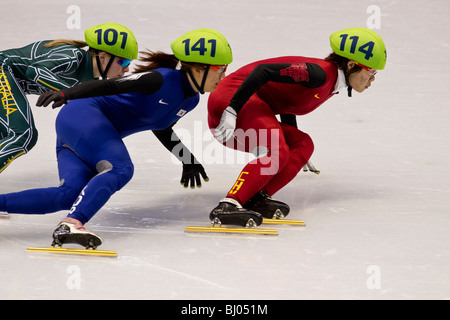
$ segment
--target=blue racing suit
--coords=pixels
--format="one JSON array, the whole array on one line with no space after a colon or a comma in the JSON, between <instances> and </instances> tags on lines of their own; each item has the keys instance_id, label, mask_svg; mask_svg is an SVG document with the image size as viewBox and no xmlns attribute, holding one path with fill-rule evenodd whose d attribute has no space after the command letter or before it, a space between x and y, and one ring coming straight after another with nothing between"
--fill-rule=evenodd
<instances>
[{"instance_id":1,"label":"blue racing suit","mask_svg":"<svg viewBox=\"0 0 450 320\"><path fill-rule=\"evenodd\" d=\"M115 79L87 82L63 91L70 102L61 109L56 120L57 144L56 148L59 174L61 182L59 187L26 190L21 192L0 195L0 210L12 213L41 214L71 209L68 216L84 223L88 222L113 194L129 182L133 175L134 166L122 139L129 135L146 130L162 130L170 127L186 114L197 106L199 99L199 94L193 90L184 71L161 68Z\"/></svg>"}]
</instances>

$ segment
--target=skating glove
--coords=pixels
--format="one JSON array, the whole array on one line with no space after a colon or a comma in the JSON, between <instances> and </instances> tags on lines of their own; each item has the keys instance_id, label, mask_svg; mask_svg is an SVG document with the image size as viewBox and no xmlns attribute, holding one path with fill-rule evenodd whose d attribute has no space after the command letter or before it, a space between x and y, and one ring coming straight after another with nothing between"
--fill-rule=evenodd
<instances>
[{"instance_id":1,"label":"skating glove","mask_svg":"<svg viewBox=\"0 0 450 320\"><path fill-rule=\"evenodd\" d=\"M230 106L228 106L224 111L221 117L220 123L217 127L214 132L214 135L218 141L222 143L228 140L233 136L236 126L237 112Z\"/></svg>"},{"instance_id":2,"label":"skating glove","mask_svg":"<svg viewBox=\"0 0 450 320\"><path fill-rule=\"evenodd\" d=\"M40 107L41 106L46 107L52 102L54 102L52 106L53 109L60 107L67 103L67 100L64 93L61 91L49 91L45 93L44 94L40 95L37 101L36 106Z\"/></svg>"},{"instance_id":3,"label":"skating glove","mask_svg":"<svg viewBox=\"0 0 450 320\"><path fill-rule=\"evenodd\" d=\"M188 164L183 163L183 168L182 177L180 183L187 189L190 183L190 188L193 189L197 186L199 188L201 188L202 184L201 183L200 175L202 176L205 182L206 182L210 181L202 165L198 163L194 163Z\"/></svg>"}]
</instances>

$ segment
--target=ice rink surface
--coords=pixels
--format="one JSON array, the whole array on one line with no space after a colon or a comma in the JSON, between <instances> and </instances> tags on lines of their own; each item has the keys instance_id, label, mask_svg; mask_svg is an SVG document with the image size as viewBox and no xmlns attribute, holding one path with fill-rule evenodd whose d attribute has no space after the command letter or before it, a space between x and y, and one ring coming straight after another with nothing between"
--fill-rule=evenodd
<instances>
[{"instance_id":1,"label":"ice rink surface","mask_svg":"<svg viewBox=\"0 0 450 320\"><path fill-rule=\"evenodd\" d=\"M104 239L101 249L118 251L118 258L58 255L26 252L27 246L50 246L52 232L66 211L42 216L16 215L0 218L0 299L91 299L222 300L372 299L405 300L450 298L450 147L449 38L450 2L443 0L365 0L361 1L247 0L150 0L116 1L2 0L2 50L22 46L37 40L61 38L83 39L84 28L104 22L119 22L134 30L140 47L169 52L171 41L190 30L206 26L221 31L229 40L235 56L228 73L252 61L284 55L300 55L324 58L330 52L328 36L335 31L354 26L367 27L375 23L387 46L388 58L385 70L379 72L371 88L348 99L345 92L334 97L311 114L297 118L300 128L312 136L316 149L311 159L321 175L302 172L274 197L291 205L290 218L305 220L306 228L278 227L279 236L211 235L191 235L184 232L186 225L209 225L209 212L231 187L244 164L234 153L211 158L204 150L221 147L208 135L206 120L207 93L202 97L199 106L175 127L186 136L185 142L203 162L210 179L200 190L186 190L180 186L181 167L148 131L125 139L135 165L134 179L115 195L86 226ZM58 110L34 108L35 121L40 133L38 144L30 153L18 159L0 175L0 194L34 188L59 185L56 167L54 123ZM30 96L30 102L33 106L38 97Z\"/></svg>"}]
</instances>

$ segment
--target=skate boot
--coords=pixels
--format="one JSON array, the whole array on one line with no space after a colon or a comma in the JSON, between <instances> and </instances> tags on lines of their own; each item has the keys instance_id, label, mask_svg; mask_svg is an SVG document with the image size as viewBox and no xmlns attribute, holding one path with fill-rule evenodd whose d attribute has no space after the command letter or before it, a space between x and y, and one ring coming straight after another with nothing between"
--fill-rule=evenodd
<instances>
[{"instance_id":1,"label":"skate boot","mask_svg":"<svg viewBox=\"0 0 450 320\"><path fill-rule=\"evenodd\" d=\"M265 218L272 219L283 219L289 214L290 210L289 206L281 201L273 200L267 193L263 191L259 191L259 192L255 194L252 198L245 203L243 207L246 209L258 212Z\"/></svg>"},{"instance_id":2,"label":"skate boot","mask_svg":"<svg viewBox=\"0 0 450 320\"><path fill-rule=\"evenodd\" d=\"M80 245L88 249L95 249L102 244L101 238L95 234L91 232L86 230L81 223L77 220L69 218L66 218L59 224L53 233L53 241L52 246L61 246L67 243L75 243Z\"/></svg>"},{"instance_id":3,"label":"skate boot","mask_svg":"<svg viewBox=\"0 0 450 320\"><path fill-rule=\"evenodd\" d=\"M229 198L225 198L220 201L218 206L212 210L209 216L213 226L218 225L224 224L229 225L238 225L243 227L250 228L255 227L261 224L263 219L259 213L248 210L243 208L236 200Z\"/></svg>"}]
</instances>

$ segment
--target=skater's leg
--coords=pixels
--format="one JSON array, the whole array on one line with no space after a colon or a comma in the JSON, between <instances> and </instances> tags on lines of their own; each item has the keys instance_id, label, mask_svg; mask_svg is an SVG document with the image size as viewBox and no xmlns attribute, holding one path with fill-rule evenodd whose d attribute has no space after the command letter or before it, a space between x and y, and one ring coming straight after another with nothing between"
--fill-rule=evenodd
<instances>
[{"instance_id":1,"label":"skater's leg","mask_svg":"<svg viewBox=\"0 0 450 320\"><path fill-rule=\"evenodd\" d=\"M309 135L291 126L282 123L282 128L286 142L289 147L289 159L283 169L272 178L263 189L267 192L269 196L273 196L278 191L290 182L298 173L310 158L314 150L314 145L312 140Z\"/></svg>"},{"instance_id":2,"label":"skater's leg","mask_svg":"<svg viewBox=\"0 0 450 320\"><path fill-rule=\"evenodd\" d=\"M67 217L60 222L53 235L54 243L58 244L74 242L84 246L97 246L102 243L100 237L84 229L83 225L93 217L115 192L121 189L132 177L134 168L126 148L120 136L115 128L99 109L94 105L92 100L84 99L64 107L59 114L56 125L60 143L74 152L90 168L96 172L84 186L72 205Z\"/></svg>"},{"instance_id":3,"label":"skater's leg","mask_svg":"<svg viewBox=\"0 0 450 320\"><path fill-rule=\"evenodd\" d=\"M38 134L34 122L30 106L26 98L25 94L17 83L10 66L7 65L7 58L3 60L0 59L0 76L1 98L2 106L0 114L0 172L6 169L9 164L18 157L26 153L33 148L37 141Z\"/></svg>"},{"instance_id":4,"label":"skater's leg","mask_svg":"<svg viewBox=\"0 0 450 320\"><path fill-rule=\"evenodd\" d=\"M244 208L258 212L266 218L282 218L289 214L290 210L289 206L287 204L277 200L274 200L270 197L291 181L298 173L311 156L314 148L311 138L305 133L291 126L285 124L281 124L286 142L290 149L289 158L285 166L269 180L267 184L248 201L243 206Z\"/></svg>"},{"instance_id":5,"label":"skater's leg","mask_svg":"<svg viewBox=\"0 0 450 320\"><path fill-rule=\"evenodd\" d=\"M71 207L68 217L79 220L83 224L87 223L116 191L120 190L132 177L134 168L125 145L121 137L114 126L98 107L95 99L81 99L72 101L61 109L56 122L56 129L60 143L74 152L89 167L95 171L95 175L83 186L81 191Z\"/></svg>"},{"instance_id":6,"label":"skater's leg","mask_svg":"<svg viewBox=\"0 0 450 320\"><path fill-rule=\"evenodd\" d=\"M273 177L277 175L285 166L289 159L290 153L289 146L287 145L281 125L278 121L268 105L256 98L251 98L251 104L246 104L239 114L237 122L237 128L235 132L235 149L253 153L257 150L262 153L258 158L248 163L240 173L236 181L228 193L226 197L234 199L241 204L245 203L254 195L265 187ZM229 147L229 142L225 144Z\"/></svg>"},{"instance_id":7,"label":"skater's leg","mask_svg":"<svg viewBox=\"0 0 450 320\"><path fill-rule=\"evenodd\" d=\"M284 134L278 121L269 106L256 97L252 97L249 102L241 111L237 119L237 126L234 139L225 143L226 146L241 151L254 153L257 150L262 153L257 158L246 165L239 175L235 183L225 198L221 200L218 206L211 211L210 218L213 222L217 220L224 224L237 224L247 226L246 220L259 225L262 221L262 217L260 213L242 207L249 199L263 188L285 165L289 158L289 148L284 139ZM214 125L214 118L211 113L210 125L212 129Z\"/></svg>"},{"instance_id":8,"label":"skater's leg","mask_svg":"<svg viewBox=\"0 0 450 320\"><path fill-rule=\"evenodd\" d=\"M69 149L62 147L58 147L57 154L60 183L60 187L55 187L25 190L26 191L0 195L0 211L11 213L32 214L43 214L50 213L62 210L69 210L83 188L86 184L96 173L90 168L77 156Z\"/></svg>"},{"instance_id":9,"label":"skater's leg","mask_svg":"<svg viewBox=\"0 0 450 320\"><path fill-rule=\"evenodd\" d=\"M131 160L127 161L115 161L111 162L103 159L105 166L103 170L99 172L96 176L89 181L73 204L67 217L79 220L83 224L87 223L104 205L114 193L122 188L132 177L134 168Z\"/></svg>"},{"instance_id":10,"label":"skater's leg","mask_svg":"<svg viewBox=\"0 0 450 320\"><path fill-rule=\"evenodd\" d=\"M96 174L82 189L78 197L74 202L67 217L77 219L83 224L89 221L103 206L115 192L119 190L129 182L133 175L134 167L127 150L121 138L111 124L110 126L104 126L98 130L97 137L93 137L83 141L80 141L75 150L91 168L95 168Z\"/></svg>"}]
</instances>

